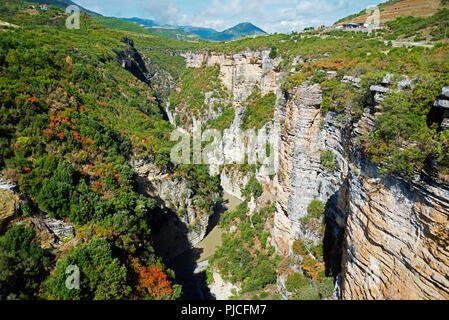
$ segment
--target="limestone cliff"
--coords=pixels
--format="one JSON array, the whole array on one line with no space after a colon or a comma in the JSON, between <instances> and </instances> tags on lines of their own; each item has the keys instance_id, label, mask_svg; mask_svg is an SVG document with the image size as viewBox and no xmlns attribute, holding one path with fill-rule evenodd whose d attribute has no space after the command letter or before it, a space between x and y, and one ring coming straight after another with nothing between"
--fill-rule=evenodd
<instances>
[{"instance_id":1,"label":"limestone cliff","mask_svg":"<svg viewBox=\"0 0 449 320\"><path fill-rule=\"evenodd\" d=\"M415 174L411 182L395 176L382 177L375 165L365 158L357 144L357 137L372 129L375 114L391 82L385 80L371 87L372 94L366 102L366 109L360 120L354 123L347 117L342 117L331 111L323 115L320 109L322 98L320 85L312 85L307 81L285 94L279 89L284 75L279 69L280 59L270 59L268 50L245 51L234 54L199 52L183 52L187 67L220 66L220 81L226 89L235 111L235 117L230 127L224 131L224 153L236 154L231 136L238 131L243 111L242 103L257 86L263 94L274 92L277 98L273 119L257 132L258 139L269 141L274 150L275 175L262 166L255 175L264 186L264 194L270 194L275 199L276 208L270 241L283 256L294 256L292 245L295 240L300 239L316 245L324 241L326 270L341 273L337 282L336 298L345 299L437 299L448 298L449 289L448 266L448 238L449 192L448 183L427 171ZM220 175L222 188L229 193L243 200L242 190L250 177L238 170L212 163L210 173ZM307 215L307 208L313 199L325 203L325 215L314 225L303 225L302 221ZM204 119L192 119L200 125L218 116L211 106L214 102L213 92L205 95L204 105L209 106L209 111ZM158 182L159 195L170 194L169 189L174 187L180 195L182 183ZM286 274L279 274L278 285L284 298L290 297L285 288ZM342 81L359 87L361 79L345 76ZM408 90L416 80L402 80L399 90ZM323 163L323 154L333 159L331 164ZM195 218L192 212L186 215L186 223ZM176 110L168 116L174 124ZM316 226L324 222L326 226L324 232ZM289 270L301 271L295 264Z\"/></svg>"},{"instance_id":2,"label":"limestone cliff","mask_svg":"<svg viewBox=\"0 0 449 320\"><path fill-rule=\"evenodd\" d=\"M131 162L138 175L138 184L139 192L158 199L158 206L162 209L161 214L155 218L160 220L154 224L160 226L160 230L154 230L154 239L159 250L162 255L167 258L176 256L199 243L205 237L209 221L209 215L198 208L194 196L194 192L188 185L188 181L160 169L150 159L143 159Z\"/></svg>"},{"instance_id":3,"label":"limestone cliff","mask_svg":"<svg viewBox=\"0 0 449 320\"><path fill-rule=\"evenodd\" d=\"M277 206L273 235L273 239L279 251L285 255L291 255L291 244L297 238L319 241L313 231L303 227L299 221L306 213L306 208L312 199L318 199L326 204L327 244L328 255L342 255L341 272L341 284L338 291L340 299L447 299L449 291L448 262L449 255L448 246L449 191L447 182L426 171L416 175L412 182L394 176L382 177L375 166L359 151L356 137L371 129L376 108L368 107L360 121L354 124L335 122L335 114L329 113L323 118L318 108L320 101L319 87L303 85L297 89L285 105L285 125L281 136L280 169L278 176ZM335 156L336 168L331 172L327 172L320 163L319 153L324 150L331 150ZM380 95L375 89L372 95Z\"/></svg>"}]
</instances>

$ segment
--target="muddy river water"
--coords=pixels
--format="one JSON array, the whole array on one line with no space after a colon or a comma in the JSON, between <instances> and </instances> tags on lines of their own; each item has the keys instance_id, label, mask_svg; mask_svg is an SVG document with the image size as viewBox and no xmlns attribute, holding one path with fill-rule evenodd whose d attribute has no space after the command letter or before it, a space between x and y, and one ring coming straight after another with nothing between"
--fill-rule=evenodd
<instances>
[{"instance_id":1,"label":"muddy river water","mask_svg":"<svg viewBox=\"0 0 449 320\"><path fill-rule=\"evenodd\" d=\"M223 195L223 204L216 207L215 214L210 219L208 232L205 238L198 244L194 247L171 260L168 264L176 273L176 282L183 286L183 299L196 300L212 299L208 291L206 280L206 276L204 270L207 265L207 261L215 252L217 248L221 245L222 241L221 237L223 232L219 225L220 215L227 210L235 210L242 201L226 192Z\"/></svg>"}]
</instances>

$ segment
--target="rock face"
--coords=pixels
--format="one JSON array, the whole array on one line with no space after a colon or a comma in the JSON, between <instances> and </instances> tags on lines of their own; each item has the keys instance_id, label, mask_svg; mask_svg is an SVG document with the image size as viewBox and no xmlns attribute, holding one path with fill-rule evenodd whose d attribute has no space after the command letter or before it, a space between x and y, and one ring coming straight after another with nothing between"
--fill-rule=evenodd
<instances>
[{"instance_id":1,"label":"rock face","mask_svg":"<svg viewBox=\"0 0 449 320\"><path fill-rule=\"evenodd\" d=\"M307 208L312 200L316 199L326 203L336 193L343 182L347 171L347 165L343 143L344 130L332 119L336 116L331 112L323 119L319 107L321 103L321 90L319 85L309 86L305 84L295 90L295 94L287 103L285 110L285 122L281 137L279 161L279 166L275 220L273 234L273 239L279 251L285 254L289 253L292 242L299 237L306 237L315 242L320 241L301 227L299 220L307 215ZM332 152L336 167L330 171L321 164L321 156L323 152Z\"/></svg>"},{"instance_id":2,"label":"rock face","mask_svg":"<svg viewBox=\"0 0 449 320\"><path fill-rule=\"evenodd\" d=\"M235 294L232 293L233 289L236 293L237 292L241 289L231 283L224 281L218 272L213 272L213 281L211 285L210 286L210 290L211 294L215 297L216 300L230 300L228 299Z\"/></svg>"},{"instance_id":3,"label":"rock face","mask_svg":"<svg viewBox=\"0 0 449 320\"><path fill-rule=\"evenodd\" d=\"M274 228L272 233L273 241L278 251L284 255L292 255L291 248L292 242L298 238L315 241L319 240L315 235L300 224L299 220L306 215L307 205L315 198L326 204L326 213L331 249L339 251L342 256L341 270L336 297L342 299L447 299L449 292L449 189L447 184L423 173L414 183L406 182L398 177L381 178L376 167L363 157L357 149L356 137L372 129L376 106L367 108L360 121L354 125L341 123L335 120L335 114L329 113L323 118L318 108L321 100L319 87L302 85L287 99L283 112L285 119L282 131L279 155L280 167L277 178L277 198ZM334 154L335 170L327 171L320 162L320 153L329 149ZM379 91L375 85L373 95Z\"/></svg>"},{"instance_id":4,"label":"rock face","mask_svg":"<svg viewBox=\"0 0 449 320\"><path fill-rule=\"evenodd\" d=\"M254 92L256 86L263 96L271 92L277 95L275 118L283 97L280 87L282 74L277 70L281 59L273 59L269 58L270 50L262 50L260 51L245 51L234 54L198 52L192 52L182 53L186 60L186 67L198 68L205 64L209 67L218 65L220 69L219 77L230 98L226 103L231 103L235 111L234 121L229 128L224 130L221 158L217 159L211 155L208 155L211 175L220 175L222 183L223 190L243 200L241 190L249 180L250 177L231 170L219 170L225 159L227 163L237 162L242 164L245 159L241 149L243 141L238 139L241 135L240 125L244 109L241 104ZM276 169L273 164L277 163L277 146L279 134L279 127L275 120L266 124L255 133L256 144L264 148L267 141L274 151L273 158L267 160L256 174L259 181L272 188L272 182L271 177ZM201 119L192 119L195 128L211 119L218 117L219 113L213 111L214 100L212 91L205 94L204 106L208 106L209 112ZM176 115L176 110L174 114L170 112L169 117L172 122ZM182 128L188 131L191 128Z\"/></svg>"},{"instance_id":5,"label":"rock face","mask_svg":"<svg viewBox=\"0 0 449 320\"><path fill-rule=\"evenodd\" d=\"M345 249L343 253L343 268L342 299L449 299L449 187L428 180L412 185L395 178L382 179L374 166L365 160L356 159L354 166L360 174L352 174L350 180L349 199L350 207L346 230Z\"/></svg>"},{"instance_id":6,"label":"rock face","mask_svg":"<svg viewBox=\"0 0 449 320\"><path fill-rule=\"evenodd\" d=\"M220 68L220 79L230 94L236 115L229 132L233 133L239 126L242 111L241 104L252 92L255 85L259 87L262 93L275 92L277 96L274 119L257 133L263 139L263 131L269 129L270 142L274 147L276 174L270 175L262 169L255 176L276 199L276 208L270 241L283 256L292 256L292 243L299 238L315 244L322 240L322 236L302 225L300 220L307 215L307 207L315 199L325 203L325 219L327 226L325 237L328 262L340 264L341 273L338 277L335 297L341 299L449 299L449 185L423 172L408 183L399 177L382 177L375 166L363 157L357 145L357 137L371 130L374 124L374 117L387 92L394 90L410 90L418 80L401 76L387 75L380 84L371 87L371 95L366 103L367 107L360 121L356 123L345 122L344 118L332 112L323 115L320 110L322 98L320 86L304 83L284 96L280 89L280 79L284 76L276 69L280 61L269 59L269 51L245 51L235 54L209 53L183 53L188 67L212 66L218 64ZM214 173L220 175L223 189L242 200L241 190L249 178L233 170L218 170L219 166L215 166ZM359 86L361 81L357 78L345 77L343 82ZM449 94L448 88L444 88L441 101L445 101ZM326 164L322 159L323 154L330 156L332 161ZM285 282L285 275L279 275L278 285ZM233 150L230 145L225 150ZM284 299L289 295L283 292Z\"/></svg>"},{"instance_id":7,"label":"rock face","mask_svg":"<svg viewBox=\"0 0 449 320\"><path fill-rule=\"evenodd\" d=\"M19 207L19 199L17 195L15 195L13 191L5 189L0 189L0 230L4 228L9 221L13 218L17 211Z\"/></svg>"},{"instance_id":8,"label":"rock face","mask_svg":"<svg viewBox=\"0 0 449 320\"><path fill-rule=\"evenodd\" d=\"M234 103L241 103L252 93L255 85L260 87L262 95L272 92L278 91L280 84L280 75L277 69L280 59L273 60L269 56L271 50L263 50L259 51L245 51L233 54L199 52L190 52L182 54L186 59L186 66L199 68L204 63L208 66L220 65L220 79L231 94Z\"/></svg>"},{"instance_id":9,"label":"rock face","mask_svg":"<svg viewBox=\"0 0 449 320\"><path fill-rule=\"evenodd\" d=\"M174 177L170 174L159 169L148 158L131 163L138 173L139 192L154 197L159 200L158 204L164 213L159 217L160 221L156 225L162 226L160 230L155 230L155 241L161 254L165 257L175 257L198 243L205 237L209 220L209 214L202 212L198 209L194 200L194 193L192 189L188 187L188 181L180 178Z\"/></svg>"}]
</instances>

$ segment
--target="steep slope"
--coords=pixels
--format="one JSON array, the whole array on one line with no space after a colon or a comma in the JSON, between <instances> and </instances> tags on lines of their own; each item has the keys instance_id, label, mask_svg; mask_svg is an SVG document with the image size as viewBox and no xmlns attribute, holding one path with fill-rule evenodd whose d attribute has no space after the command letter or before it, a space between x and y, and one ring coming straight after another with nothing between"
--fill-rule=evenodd
<instances>
[{"instance_id":1,"label":"steep slope","mask_svg":"<svg viewBox=\"0 0 449 320\"><path fill-rule=\"evenodd\" d=\"M70 0L31 0L28 2L35 2L39 4L42 4L53 5L65 10L68 6L74 5L78 6L81 10L91 16L101 16L101 14L99 14L90 10L86 9L74 2Z\"/></svg>"},{"instance_id":2,"label":"steep slope","mask_svg":"<svg viewBox=\"0 0 449 320\"><path fill-rule=\"evenodd\" d=\"M438 10L449 6L449 3L445 3L445 1L439 0L392 0L379 4L380 16L380 22L383 23L393 20L400 17L406 17L410 16L417 17L426 17L435 14ZM366 22L369 16L366 12L366 10L364 10L357 14L349 16L338 21L336 25L347 23L362 23Z\"/></svg>"},{"instance_id":3,"label":"steep slope","mask_svg":"<svg viewBox=\"0 0 449 320\"><path fill-rule=\"evenodd\" d=\"M48 14L30 15L19 7L2 8L1 19L16 24L21 28L2 30L1 50L1 91L9 93L1 97L0 142L1 149L0 167L5 177L16 184L14 198L20 198L20 209L11 214L10 205L1 222L9 223L5 234L0 235L2 271L8 270L8 277L1 280L0 297L31 299L38 297L45 299L104 299L175 298L180 296L181 288L174 283L174 274L163 265L164 252L156 245L163 226L170 227L161 234L176 237L175 249L183 251L201 240L206 231L210 214L216 201L217 181L195 168L176 169L167 162L172 144L168 138L172 129L159 108L165 96L160 90L167 90L185 64L182 58L165 52L168 40L153 36L137 36L138 47L147 49L146 53L136 50L137 45L123 33L104 28L82 13L80 29L75 31L65 28L66 14L61 10L52 10ZM21 266L7 257L14 254L7 245L11 241L25 241L28 246L45 230L47 222L52 225L71 223L76 231L55 242L55 246L44 250L45 259L36 261L35 276L26 279L32 288L25 288L13 279L20 279ZM77 264L84 277L80 290L69 291L65 286L66 268L72 263ZM157 275L161 280L159 289L145 281L147 277ZM141 168L145 165L156 173L152 178ZM20 238L24 233L19 230L24 222L28 236L25 240ZM185 194L182 203L173 199L180 194ZM86 40L96 44L86 47ZM188 44L178 43L181 49Z\"/></svg>"},{"instance_id":4,"label":"steep slope","mask_svg":"<svg viewBox=\"0 0 449 320\"><path fill-rule=\"evenodd\" d=\"M448 294L447 260L448 252L446 228L448 220L447 199L448 146L447 131L438 130L441 115L435 124L430 116L443 88L449 84L444 74L448 66L447 44L441 43L430 49L393 48L386 42L373 39L371 35L346 33L323 39L299 34L271 36L265 43L263 38L208 45L209 50L183 53L190 68L183 74L183 82L170 98L167 112L173 124L191 133L197 128L216 128L223 133L223 154L234 156L237 161L245 158L233 137L248 125L256 130L256 142L263 141L273 150L277 171L273 174L261 163L254 166L248 164L223 166L219 160L210 166L211 174L220 176L223 189L244 201L237 210L223 214L223 244L210 260L208 270L220 288L239 288L236 298L266 297L292 299L330 299L336 283L335 299L446 299ZM425 22L434 28L440 22L429 17ZM277 98L273 104L265 97L271 93ZM440 11L441 17L447 16L447 11ZM268 49L275 44L278 50Z\"/></svg>"}]
</instances>

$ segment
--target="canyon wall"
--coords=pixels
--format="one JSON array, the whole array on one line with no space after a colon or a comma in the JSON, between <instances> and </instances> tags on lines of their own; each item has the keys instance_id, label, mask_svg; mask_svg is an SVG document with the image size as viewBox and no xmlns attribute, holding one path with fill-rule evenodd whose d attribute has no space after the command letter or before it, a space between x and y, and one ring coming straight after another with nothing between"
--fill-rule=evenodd
<instances>
[{"instance_id":1,"label":"canyon wall","mask_svg":"<svg viewBox=\"0 0 449 320\"><path fill-rule=\"evenodd\" d=\"M273 239L279 251L285 255L291 255L291 244L297 238L319 241L311 230L305 229L298 221L307 214L306 209L311 200L317 199L326 204L326 222L331 235L327 241L335 242L328 247L337 251L342 258L341 267L341 281L338 285L338 299L448 299L449 288L449 190L447 181L426 172L416 174L411 182L395 176L382 177L377 167L364 157L357 146L357 137L372 129L375 107L368 105L361 120L354 124L336 121L336 114L329 113L323 118L319 110L320 97L319 89L314 86L303 85L295 90L285 107L286 123L281 137L280 166L278 181L277 203ZM330 174L320 163L319 153L324 150L331 150L335 156L337 167ZM373 90L373 95L379 94Z\"/></svg>"},{"instance_id":2,"label":"canyon wall","mask_svg":"<svg viewBox=\"0 0 449 320\"><path fill-rule=\"evenodd\" d=\"M188 181L158 168L151 159L142 159L137 161L133 161L132 164L138 175L138 185L139 193L156 198L158 207L163 211L153 219L157 219L152 225L161 227L154 231L153 237L160 254L166 258L171 258L176 256L196 245L205 237L209 221L209 215L198 209L194 197L194 192L188 185Z\"/></svg>"},{"instance_id":3,"label":"canyon wall","mask_svg":"<svg viewBox=\"0 0 449 320\"><path fill-rule=\"evenodd\" d=\"M320 108L322 97L320 86L306 82L284 94L279 87L284 75L279 69L280 59L273 60L269 56L269 51L246 51L235 54L196 52L183 53L187 67L220 66L220 78L229 94L235 110L235 118L230 128L224 132L225 152L234 153L232 139L225 139L238 131L243 111L242 103L253 91L255 85L263 94L274 92L277 96L274 119L258 131L258 139L268 139L273 148L277 174L268 174L262 166L255 176L264 186L264 190L275 196L276 208L270 241L282 256L292 256L292 243L299 238L317 244L323 240L323 234L302 224L300 220L307 215L307 208L312 200L318 200L325 204L325 216L321 218L326 224L326 263L338 263L341 273L338 277L336 295L337 299L445 299L449 297L449 249L448 245L449 221L449 183L430 174L420 172L408 183L400 177L382 177L375 165L365 158L357 144L357 137L372 129L375 112L385 90L385 82L372 87L372 96L367 102L365 111L361 119L356 123L333 112L321 113ZM211 165L211 174L220 174L223 190L243 200L241 192L250 177L236 170L224 169ZM331 168L324 166L321 156L326 152L332 154L335 165ZM344 81L358 85L360 79L345 76ZM194 119L202 123L218 115L211 112L203 119ZM205 105L211 105L210 93L206 98ZM279 280L285 279L285 275L280 275Z\"/></svg>"},{"instance_id":4,"label":"canyon wall","mask_svg":"<svg viewBox=\"0 0 449 320\"><path fill-rule=\"evenodd\" d=\"M350 207L345 236L345 246L343 252L342 299L449 299L449 189L447 185L433 181L430 177L424 175L419 182L409 183L397 178L382 178L376 167L366 160L355 158L350 171L349 200Z\"/></svg>"}]
</instances>

